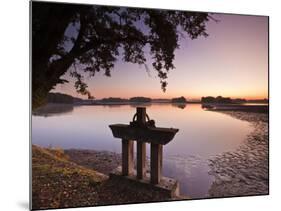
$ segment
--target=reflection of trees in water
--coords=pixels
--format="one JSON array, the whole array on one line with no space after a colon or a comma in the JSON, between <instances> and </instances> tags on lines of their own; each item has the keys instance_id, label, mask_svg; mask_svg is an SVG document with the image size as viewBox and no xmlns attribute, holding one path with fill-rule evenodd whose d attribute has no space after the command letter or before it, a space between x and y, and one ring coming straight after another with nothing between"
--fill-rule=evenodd
<instances>
[{"instance_id":1,"label":"reflection of trees in water","mask_svg":"<svg viewBox=\"0 0 281 211\"><path fill-rule=\"evenodd\" d=\"M130 103L111 103L109 104L104 104L96 105L96 106L111 107L119 107L126 106L130 105L129 106L134 108L139 107L149 107L153 104L149 103L132 103L134 104Z\"/></svg>"},{"instance_id":2,"label":"reflection of trees in water","mask_svg":"<svg viewBox=\"0 0 281 211\"><path fill-rule=\"evenodd\" d=\"M60 104L50 103L44 106L40 107L34 111L33 110L32 115L37 116L45 116L43 117L57 116L61 114L71 113L73 110L73 105L71 104Z\"/></svg>"},{"instance_id":3,"label":"reflection of trees in water","mask_svg":"<svg viewBox=\"0 0 281 211\"><path fill-rule=\"evenodd\" d=\"M172 103L172 106L182 109L184 109L186 107L186 103Z\"/></svg>"},{"instance_id":4,"label":"reflection of trees in water","mask_svg":"<svg viewBox=\"0 0 281 211\"><path fill-rule=\"evenodd\" d=\"M204 109L208 109L206 110L214 108L214 105L208 104L201 104L201 108Z\"/></svg>"},{"instance_id":5,"label":"reflection of trees in water","mask_svg":"<svg viewBox=\"0 0 281 211\"><path fill-rule=\"evenodd\" d=\"M148 107L152 106L152 103L133 103L129 105L134 108L139 107Z\"/></svg>"},{"instance_id":6,"label":"reflection of trees in water","mask_svg":"<svg viewBox=\"0 0 281 211\"><path fill-rule=\"evenodd\" d=\"M115 107L113 108L120 107L125 105L127 104L111 104L105 105L107 104L101 104L103 105L98 105L96 106L109 107Z\"/></svg>"}]
</instances>

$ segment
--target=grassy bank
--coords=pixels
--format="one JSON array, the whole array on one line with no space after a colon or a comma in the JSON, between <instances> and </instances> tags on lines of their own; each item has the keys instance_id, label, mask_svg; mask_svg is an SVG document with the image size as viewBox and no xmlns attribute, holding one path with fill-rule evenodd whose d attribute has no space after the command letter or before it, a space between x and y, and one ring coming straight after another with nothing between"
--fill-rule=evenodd
<instances>
[{"instance_id":1,"label":"grassy bank","mask_svg":"<svg viewBox=\"0 0 281 211\"><path fill-rule=\"evenodd\" d=\"M103 159L99 158L94 162L90 162L90 166L84 161L79 165L70 159L69 155L62 150L58 149L49 149L43 148L33 145L32 148L32 208L35 209L58 208L102 205L113 204L117 204L171 200L167 195L153 189L141 186L137 184L128 182L123 180L121 181L116 178L109 178L108 175L101 173L95 170L95 165L98 165L97 168L101 168ZM110 156L104 156L108 158L104 161L110 163ZM93 161L95 160L95 156L91 156L89 155ZM108 168L103 168L105 172L109 172ZM73 151L68 152L71 153L73 157ZM86 151L82 153L90 153Z\"/></svg>"}]
</instances>

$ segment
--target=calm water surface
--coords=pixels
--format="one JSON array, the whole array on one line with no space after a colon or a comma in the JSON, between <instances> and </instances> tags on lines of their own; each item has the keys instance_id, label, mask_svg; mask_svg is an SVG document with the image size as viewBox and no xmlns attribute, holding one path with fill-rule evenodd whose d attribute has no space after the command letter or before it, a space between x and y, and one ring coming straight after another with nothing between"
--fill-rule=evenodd
<instances>
[{"instance_id":1,"label":"calm water surface","mask_svg":"<svg viewBox=\"0 0 281 211\"><path fill-rule=\"evenodd\" d=\"M179 130L172 142L164 146L164 152L163 175L175 178L180 182L180 192L193 198L200 198L208 196L208 190L213 180L212 176L209 175L208 159L218 154L228 151L233 151L239 146L252 129L248 122L235 119L227 115L221 113L202 110L200 104L187 104L186 108L181 108L168 104L154 104L147 107L147 112L151 119L156 120L156 126L178 128ZM129 123L134 115L136 108L130 105L123 105L121 106L76 106L68 112L49 116L32 116L32 143L38 145L46 147L60 147L66 149L72 148L89 149L112 151L121 153L121 141L113 137L108 125L116 123ZM147 154L149 155L149 148Z\"/></svg>"}]
</instances>

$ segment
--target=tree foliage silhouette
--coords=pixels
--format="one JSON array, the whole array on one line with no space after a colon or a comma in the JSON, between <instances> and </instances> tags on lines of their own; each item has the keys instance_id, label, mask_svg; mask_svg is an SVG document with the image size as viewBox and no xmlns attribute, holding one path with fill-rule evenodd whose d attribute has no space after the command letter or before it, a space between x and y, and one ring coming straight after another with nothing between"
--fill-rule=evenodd
<instances>
[{"instance_id":1,"label":"tree foliage silhouette","mask_svg":"<svg viewBox=\"0 0 281 211\"><path fill-rule=\"evenodd\" d=\"M165 91L167 84L167 75L168 71L174 68L173 62L175 49L179 47L179 37L184 34L192 39L202 36L207 36L205 24L211 17L206 13L164 10L100 6L68 4L36 2L32 2L32 106L35 108L45 103L47 94L55 86L60 83L68 82L60 78L73 66L73 70L70 74L76 79L75 87L78 92L92 98L90 93L87 88L87 84L83 80L83 72L89 73L92 77L97 72L103 71L106 76L110 76L110 72L114 66L115 62L120 58L125 62L140 64L146 64L147 59L143 49L149 49L153 68L158 74L163 91ZM71 28L76 33L66 34L67 29Z\"/></svg>"}]
</instances>

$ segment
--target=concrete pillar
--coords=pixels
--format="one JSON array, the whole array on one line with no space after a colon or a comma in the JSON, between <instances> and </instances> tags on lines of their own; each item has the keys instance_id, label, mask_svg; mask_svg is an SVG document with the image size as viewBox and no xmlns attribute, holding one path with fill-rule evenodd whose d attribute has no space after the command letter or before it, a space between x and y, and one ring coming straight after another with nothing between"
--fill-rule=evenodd
<instances>
[{"instance_id":1,"label":"concrete pillar","mask_svg":"<svg viewBox=\"0 0 281 211\"><path fill-rule=\"evenodd\" d=\"M143 179L146 175L146 146L145 142L139 141L137 141L137 178L139 179Z\"/></svg>"},{"instance_id":2,"label":"concrete pillar","mask_svg":"<svg viewBox=\"0 0 281 211\"><path fill-rule=\"evenodd\" d=\"M145 176L146 172L145 168L146 154L146 148L144 140L137 140L137 178L139 179L143 179ZM144 125L146 120L145 121L146 115L146 108L144 107L137 107L137 116L136 120L139 124L140 125Z\"/></svg>"},{"instance_id":3,"label":"concrete pillar","mask_svg":"<svg viewBox=\"0 0 281 211\"><path fill-rule=\"evenodd\" d=\"M154 184L159 184L162 176L162 163L163 149L163 145L151 143L151 183Z\"/></svg>"},{"instance_id":4,"label":"concrete pillar","mask_svg":"<svg viewBox=\"0 0 281 211\"><path fill-rule=\"evenodd\" d=\"M133 141L124 139L122 139L122 175L127 176L127 175L131 175L133 173L133 169L134 161L133 162L134 152Z\"/></svg>"}]
</instances>

